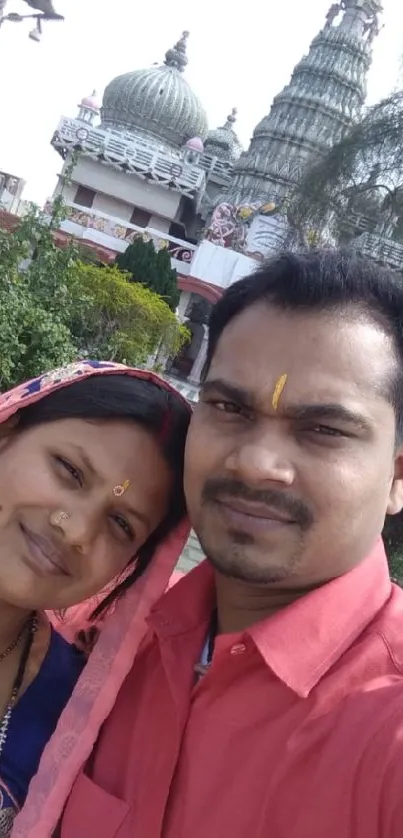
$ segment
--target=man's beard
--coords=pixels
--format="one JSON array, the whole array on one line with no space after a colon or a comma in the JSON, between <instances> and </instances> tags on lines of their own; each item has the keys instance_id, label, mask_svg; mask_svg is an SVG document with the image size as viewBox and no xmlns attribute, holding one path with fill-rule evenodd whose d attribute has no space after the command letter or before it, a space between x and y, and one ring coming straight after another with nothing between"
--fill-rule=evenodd
<instances>
[{"instance_id":1,"label":"man's beard","mask_svg":"<svg viewBox=\"0 0 403 838\"><path fill-rule=\"evenodd\" d=\"M290 548L290 554L278 557L276 561L268 545L267 549L267 563L261 554L264 548L252 534L232 528L222 531L221 537L226 543L220 545L208 531L208 525L195 526L196 533L206 556L217 571L227 577L239 580L249 584L262 585L275 584L293 576L302 558L304 551L306 533L312 526L315 520L312 511L304 502L286 493L271 489L261 490L252 490L239 481L228 478L212 478L205 483L202 494L202 511L217 507L222 496L230 502L231 497L266 505L272 510L289 516L292 523L284 525L294 527L296 536L295 542Z\"/></svg>"},{"instance_id":2,"label":"man's beard","mask_svg":"<svg viewBox=\"0 0 403 838\"><path fill-rule=\"evenodd\" d=\"M223 576L254 585L272 585L288 579L292 577L301 561L304 549L304 538L300 539L292 553L284 563L277 562L270 563L270 556L267 552L267 564L257 562L248 552L256 548L256 541L248 534L228 531L228 546L221 549L211 543L211 539L205 538L203 532L197 533L204 554L216 570Z\"/></svg>"}]
</instances>

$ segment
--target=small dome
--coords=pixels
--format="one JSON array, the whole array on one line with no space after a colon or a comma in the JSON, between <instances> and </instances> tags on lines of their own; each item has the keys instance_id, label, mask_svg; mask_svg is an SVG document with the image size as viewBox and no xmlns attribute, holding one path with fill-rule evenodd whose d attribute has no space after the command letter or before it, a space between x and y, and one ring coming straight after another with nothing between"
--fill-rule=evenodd
<instances>
[{"instance_id":1,"label":"small dome","mask_svg":"<svg viewBox=\"0 0 403 838\"><path fill-rule=\"evenodd\" d=\"M233 126L236 121L237 109L233 108L224 125L208 132L204 145L205 153L224 161L231 162L235 162L240 156L242 152L242 147L238 138L233 128Z\"/></svg>"},{"instance_id":2,"label":"small dome","mask_svg":"<svg viewBox=\"0 0 403 838\"><path fill-rule=\"evenodd\" d=\"M199 153L203 153L204 151L204 145L202 139L199 137L193 137L186 142L186 148L192 151Z\"/></svg>"},{"instance_id":3,"label":"small dome","mask_svg":"<svg viewBox=\"0 0 403 838\"><path fill-rule=\"evenodd\" d=\"M91 95L83 98L80 104L80 107L89 109L98 112L100 111L100 103L99 103L96 91L94 90Z\"/></svg>"},{"instance_id":4,"label":"small dome","mask_svg":"<svg viewBox=\"0 0 403 838\"><path fill-rule=\"evenodd\" d=\"M182 74L187 63L186 48L188 33L184 32L178 43L166 53L164 64L124 74L112 80L105 90L101 112L102 126L142 135L150 135L154 138L171 146L181 147L192 137L205 136L207 129L207 117L201 104Z\"/></svg>"}]
</instances>

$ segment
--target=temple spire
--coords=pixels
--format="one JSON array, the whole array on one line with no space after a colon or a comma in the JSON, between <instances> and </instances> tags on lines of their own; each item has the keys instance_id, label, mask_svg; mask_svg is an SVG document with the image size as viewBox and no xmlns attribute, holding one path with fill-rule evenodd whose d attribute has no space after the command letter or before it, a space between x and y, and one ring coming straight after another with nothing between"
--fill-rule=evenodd
<instances>
[{"instance_id":1,"label":"temple spire","mask_svg":"<svg viewBox=\"0 0 403 838\"><path fill-rule=\"evenodd\" d=\"M176 68L179 72L183 72L188 62L186 51L187 47L187 40L189 36L189 31L184 31L179 41L173 47L166 52L164 64L169 67Z\"/></svg>"},{"instance_id":2,"label":"temple spire","mask_svg":"<svg viewBox=\"0 0 403 838\"><path fill-rule=\"evenodd\" d=\"M372 57L372 42L379 30L380 3L376 0L341 0L330 7L324 26L312 43L308 53L296 66L289 84L274 100L269 114L262 119L255 129L249 149L240 156L233 169L232 181L226 192L218 196L218 200L235 204L247 202L279 202L291 192L308 163L324 154L345 135L351 125L360 118L366 95L366 80Z\"/></svg>"},{"instance_id":3,"label":"temple spire","mask_svg":"<svg viewBox=\"0 0 403 838\"><path fill-rule=\"evenodd\" d=\"M379 16L382 11L381 3L376 0L340 0L340 2L333 3L329 10L326 20L326 26L331 27L336 23L341 32L345 32L357 38L362 38L364 42L371 44L374 39L380 31L379 22Z\"/></svg>"}]
</instances>

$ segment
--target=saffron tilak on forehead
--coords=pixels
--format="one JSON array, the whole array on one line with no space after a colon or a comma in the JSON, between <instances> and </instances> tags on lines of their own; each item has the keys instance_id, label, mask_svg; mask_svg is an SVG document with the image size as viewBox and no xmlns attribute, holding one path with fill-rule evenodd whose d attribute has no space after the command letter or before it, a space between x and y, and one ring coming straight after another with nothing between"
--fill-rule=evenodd
<instances>
[{"instance_id":1,"label":"saffron tilak on forehead","mask_svg":"<svg viewBox=\"0 0 403 838\"><path fill-rule=\"evenodd\" d=\"M273 392L272 401L273 410L277 411L280 399L287 381L288 375L284 374L279 377L277 381Z\"/></svg>"}]
</instances>

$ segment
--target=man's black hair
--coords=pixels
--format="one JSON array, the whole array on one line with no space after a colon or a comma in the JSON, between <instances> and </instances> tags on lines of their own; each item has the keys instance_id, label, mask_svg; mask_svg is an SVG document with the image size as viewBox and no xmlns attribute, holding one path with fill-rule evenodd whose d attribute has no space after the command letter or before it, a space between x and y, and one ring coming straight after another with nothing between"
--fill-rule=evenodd
<instances>
[{"instance_id":1,"label":"man's black hair","mask_svg":"<svg viewBox=\"0 0 403 838\"><path fill-rule=\"evenodd\" d=\"M255 273L233 284L216 304L210 315L207 357L203 375L206 376L222 333L232 319L254 304L263 301L282 310L316 311L320 312L350 309L354 305L377 323L393 340L396 352L396 368L384 391L396 410L397 438L399 443L403 438L403 280L401 276L351 251L324 249L300 253L284 252L263 264Z\"/></svg>"}]
</instances>

